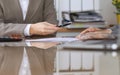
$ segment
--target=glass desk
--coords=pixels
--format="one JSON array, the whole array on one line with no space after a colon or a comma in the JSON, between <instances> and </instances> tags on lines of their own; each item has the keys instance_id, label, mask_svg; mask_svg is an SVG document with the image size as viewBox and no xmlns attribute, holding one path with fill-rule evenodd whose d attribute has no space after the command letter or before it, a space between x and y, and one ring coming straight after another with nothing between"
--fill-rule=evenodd
<instances>
[{"instance_id":1,"label":"glass desk","mask_svg":"<svg viewBox=\"0 0 120 75\"><path fill-rule=\"evenodd\" d=\"M40 43L36 42L30 42L32 46L27 46L25 42L24 41L22 42L12 42L0 43L0 75L53 75L54 65L54 61L56 54L56 49L57 49L55 45L57 44L55 43L45 43L47 42L43 43L39 42Z\"/></svg>"},{"instance_id":2,"label":"glass desk","mask_svg":"<svg viewBox=\"0 0 120 75\"><path fill-rule=\"evenodd\" d=\"M85 49L78 50L72 49L72 50L62 48L64 47L63 45L65 44L59 44L56 42L29 42L27 45L26 42L22 41L23 42L12 42L0 43L0 75L120 75L120 52L115 50L111 51L107 51L101 50L103 51L93 50L83 50ZM30 43L32 44L29 44Z\"/></svg>"}]
</instances>

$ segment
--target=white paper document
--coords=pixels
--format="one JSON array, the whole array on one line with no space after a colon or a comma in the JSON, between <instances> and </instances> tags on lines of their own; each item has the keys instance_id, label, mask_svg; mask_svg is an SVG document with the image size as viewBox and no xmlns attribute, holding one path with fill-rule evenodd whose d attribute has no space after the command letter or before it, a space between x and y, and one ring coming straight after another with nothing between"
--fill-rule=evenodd
<instances>
[{"instance_id":1,"label":"white paper document","mask_svg":"<svg viewBox=\"0 0 120 75\"><path fill-rule=\"evenodd\" d=\"M68 38L64 37L57 37L53 38L46 38L38 39L34 39L26 40L28 43L28 41L31 42L35 42L33 41L38 42L70 42L78 40L77 38L73 38L69 37L70 38L66 37Z\"/></svg>"}]
</instances>

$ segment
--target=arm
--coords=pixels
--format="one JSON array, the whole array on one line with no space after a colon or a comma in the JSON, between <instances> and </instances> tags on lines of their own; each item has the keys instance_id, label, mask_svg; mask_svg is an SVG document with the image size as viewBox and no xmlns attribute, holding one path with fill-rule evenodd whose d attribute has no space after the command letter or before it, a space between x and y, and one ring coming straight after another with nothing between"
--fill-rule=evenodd
<instances>
[{"instance_id":1,"label":"arm","mask_svg":"<svg viewBox=\"0 0 120 75\"><path fill-rule=\"evenodd\" d=\"M54 0L44 0L44 9L43 7L44 11L44 14L43 12L44 16L44 20L52 24L58 25L57 24L57 18L56 20L57 16L56 18L56 13L54 5Z\"/></svg>"},{"instance_id":2,"label":"arm","mask_svg":"<svg viewBox=\"0 0 120 75\"><path fill-rule=\"evenodd\" d=\"M24 30L26 26L26 24L12 24L14 23L5 24L4 22L0 22L0 36L11 35L16 34L20 34L18 35L24 36Z\"/></svg>"},{"instance_id":3,"label":"arm","mask_svg":"<svg viewBox=\"0 0 120 75\"><path fill-rule=\"evenodd\" d=\"M19 35L18 34L22 36L24 36L24 32L26 31L24 31L27 25L28 24L24 24L10 23L4 23L7 21L4 21L4 17L5 19L4 14L2 10L1 5L0 7L0 36L8 35L6 36L10 35L10 36L14 34L17 35L15 34ZM42 22L40 23L33 24L29 27L31 28L27 31L30 31L31 34L29 35L46 35L51 34L57 31L58 29L58 28L54 26L56 25L49 24L45 22Z\"/></svg>"},{"instance_id":4,"label":"arm","mask_svg":"<svg viewBox=\"0 0 120 75\"><path fill-rule=\"evenodd\" d=\"M43 13L43 21L46 21L42 23L38 23L36 24L31 25L30 31L31 33L29 34L34 35L34 34L37 35L46 35L55 33L59 28L59 27L54 26L57 25L56 12L55 11L54 4L54 0L44 0ZM39 29L39 31L37 31L37 29L38 27ZM43 29L40 30L41 27ZM36 28L34 28L35 26ZM39 24L39 27L38 25Z\"/></svg>"},{"instance_id":5,"label":"arm","mask_svg":"<svg viewBox=\"0 0 120 75\"><path fill-rule=\"evenodd\" d=\"M3 11L0 5L0 36L9 35L16 34L20 34L18 35L24 36L24 30L26 26L26 24L19 24L15 23L17 24L9 23L5 23L4 20L4 16Z\"/></svg>"}]
</instances>

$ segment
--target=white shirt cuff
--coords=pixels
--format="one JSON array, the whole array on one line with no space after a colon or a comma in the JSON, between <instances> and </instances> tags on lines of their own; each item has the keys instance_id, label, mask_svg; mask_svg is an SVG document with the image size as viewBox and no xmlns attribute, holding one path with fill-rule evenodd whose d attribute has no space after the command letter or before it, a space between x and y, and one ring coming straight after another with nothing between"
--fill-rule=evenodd
<instances>
[{"instance_id":1,"label":"white shirt cuff","mask_svg":"<svg viewBox=\"0 0 120 75\"><path fill-rule=\"evenodd\" d=\"M31 24L27 24L27 25L24 30L24 35L26 36L30 36L30 28Z\"/></svg>"}]
</instances>

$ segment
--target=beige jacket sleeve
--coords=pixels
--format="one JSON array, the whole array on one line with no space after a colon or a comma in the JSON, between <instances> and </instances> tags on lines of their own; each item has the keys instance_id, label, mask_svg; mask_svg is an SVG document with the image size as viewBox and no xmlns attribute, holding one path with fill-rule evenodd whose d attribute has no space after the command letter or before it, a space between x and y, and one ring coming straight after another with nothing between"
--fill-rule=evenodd
<instances>
[{"instance_id":1,"label":"beige jacket sleeve","mask_svg":"<svg viewBox=\"0 0 120 75\"><path fill-rule=\"evenodd\" d=\"M54 5L54 0L45 0L44 5L44 14L43 12L44 16L44 20L48 22L56 25L57 23L56 17L56 13Z\"/></svg>"},{"instance_id":2,"label":"beige jacket sleeve","mask_svg":"<svg viewBox=\"0 0 120 75\"><path fill-rule=\"evenodd\" d=\"M15 23L17 24L11 23L5 23L4 20L4 16L1 6L0 7L0 36L2 36L14 34L19 34L23 36L24 36L24 30L26 26L26 24L19 24Z\"/></svg>"}]
</instances>

